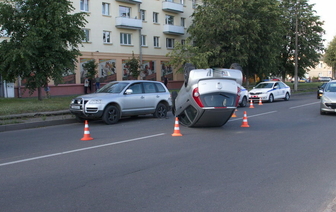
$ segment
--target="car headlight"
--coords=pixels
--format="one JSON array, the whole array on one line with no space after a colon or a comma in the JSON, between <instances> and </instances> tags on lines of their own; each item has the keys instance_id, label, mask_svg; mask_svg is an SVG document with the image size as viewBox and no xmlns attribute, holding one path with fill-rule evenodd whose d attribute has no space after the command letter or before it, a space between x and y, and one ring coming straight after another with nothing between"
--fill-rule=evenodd
<instances>
[{"instance_id":1,"label":"car headlight","mask_svg":"<svg viewBox=\"0 0 336 212\"><path fill-rule=\"evenodd\" d=\"M102 102L102 100L98 99L95 99L91 100L87 103L90 104L101 104Z\"/></svg>"}]
</instances>

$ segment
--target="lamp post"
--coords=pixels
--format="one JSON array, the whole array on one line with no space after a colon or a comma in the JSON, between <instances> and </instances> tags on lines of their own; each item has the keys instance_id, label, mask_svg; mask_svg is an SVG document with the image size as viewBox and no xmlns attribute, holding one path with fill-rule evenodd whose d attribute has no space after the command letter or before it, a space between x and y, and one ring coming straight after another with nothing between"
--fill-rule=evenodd
<instances>
[{"instance_id":1,"label":"lamp post","mask_svg":"<svg viewBox=\"0 0 336 212\"><path fill-rule=\"evenodd\" d=\"M297 91L298 89L298 4L296 1L296 8L295 12L296 16L295 31L295 63L294 80L295 78L294 83L294 91Z\"/></svg>"}]
</instances>

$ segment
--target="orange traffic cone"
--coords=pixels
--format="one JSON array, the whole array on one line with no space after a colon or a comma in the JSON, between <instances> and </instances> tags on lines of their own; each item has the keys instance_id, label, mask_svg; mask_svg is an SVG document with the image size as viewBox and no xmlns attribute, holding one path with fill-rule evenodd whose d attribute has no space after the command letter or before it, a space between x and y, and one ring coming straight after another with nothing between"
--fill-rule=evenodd
<instances>
[{"instance_id":1,"label":"orange traffic cone","mask_svg":"<svg viewBox=\"0 0 336 212\"><path fill-rule=\"evenodd\" d=\"M85 120L84 135L82 139L80 139L85 141L89 140L93 140L93 139L90 135L89 127L88 122L89 121Z\"/></svg>"},{"instance_id":2,"label":"orange traffic cone","mask_svg":"<svg viewBox=\"0 0 336 212\"><path fill-rule=\"evenodd\" d=\"M252 99L250 99L250 107L248 108L254 108Z\"/></svg>"},{"instance_id":3,"label":"orange traffic cone","mask_svg":"<svg viewBox=\"0 0 336 212\"><path fill-rule=\"evenodd\" d=\"M259 104L257 105L264 105L262 103L262 99L260 97L259 100Z\"/></svg>"},{"instance_id":4,"label":"orange traffic cone","mask_svg":"<svg viewBox=\"0 0 336 212\"><path fill-rule=\"evenodd\" d=\"M248 124L246 111L244 111L244 115L243 120L241 127L250 127Z\"/></svg>"},{"instance_id":5,"label":"orange traffic cone","mask_svg":"<svg viewBox=\"0 0 336 212\"><path fill-rule=\"evenodd\" d=\"M236 117L238 116L234 113L238 110L236 108L235 110L231 117Z\"/></svg>"},{"instance_id":6,"label":"orange traffic cone","mask_svg":"<svg viewBox=\"0 0 336 212\"><path fill-rule=\"evenodd\" d=\"M174 133L173 132L172 136L182 136L182 134L180 132L179 126L179 122L178 117L175 118Z\"/></svg>"}]
</instances>

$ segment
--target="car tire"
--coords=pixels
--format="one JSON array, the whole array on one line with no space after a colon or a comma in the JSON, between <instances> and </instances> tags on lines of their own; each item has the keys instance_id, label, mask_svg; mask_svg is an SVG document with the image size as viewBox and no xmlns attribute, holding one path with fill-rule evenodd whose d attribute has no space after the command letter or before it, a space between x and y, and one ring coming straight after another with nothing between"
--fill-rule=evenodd
<instances>
[{"instance_id":1,"label":"car tire","mask_svg":"<svg viewBox=\"0 0 336 212\"><path fill-rule=\"evenodd\" d=\"M239 106L244 107L248 106L247 105L247 98L248 97L244 96L240 104L239 105Z\"/></svg>"},{"instance_id":2,"label":"car tire","mask_svg":"<svg viewBox=\"0 0 336 212\"><path fill-rule=\"evenodd\" d=\"M274 97L273 94L270 94L269 97L268 102L271 103L274 101Z\"/></svg>"},{"instance_id":3,"label":"car tire","mask_svg":"<svg viewBox=\"0 0 336 212\"><path fill-rule=\"evenodd\" d=\"M287 92L284 99L286 101L288 101L290 97L289 93Z\"/></svg>"},{"instance_id":4,"label":"car tire","mask_svg":"<svg viewBox=\"0 0 336 212\"><path fill-rule=\"evenodd\" d=\"M173 91L172 94L172 111L173 115L175 115L175 111L176 109L175 105L175 101L177 97L178 93L175 91Z\"/></svg>"},{"instance_id":5,"label":"car tire","mask_svg":"<svg viewBox=\"0 0 336 212\"><path fill-rule=\"evenodd\" d=\"M114 124L118 122L120 118L120 111L118 107L113 105L108 105L110 106L107 106L103 114L102 119L106 124L111 125L109 124Z\"/></svg>"},{"instance_id":6,"label":"car tire","mask_svg":"<svg viewBox=\"0 0 336 212\"><path fill-rule=\"evenodd\" d=\"M156 108L155 112L153 114L154 117L159 118L165 118L167 115L167 110L168 110L166 105L162 103L159 103Z\"/></svg>"}]
</instances>

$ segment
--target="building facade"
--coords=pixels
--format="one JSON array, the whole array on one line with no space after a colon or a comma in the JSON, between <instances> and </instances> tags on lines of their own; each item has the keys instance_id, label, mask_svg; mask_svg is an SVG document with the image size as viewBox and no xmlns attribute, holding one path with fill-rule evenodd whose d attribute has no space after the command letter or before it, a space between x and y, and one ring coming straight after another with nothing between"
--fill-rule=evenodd
<instances>
[{"instance_id":1,"label":"building facade","mask_svg":"<svg viewBox=\"0 0 336 212\"><path fill-rule=\"evenodd\" d=\"M167 63L169 59L165 55L173 50L175 43L180 42L184 43L188 36L186 29L191 23L191 17L197 2L194 0L89 0L73 0L73 6L76 8L74 12L86 12L88 22L83 30L86 36L80 49L82 55L78 59L77 69L74 76L65 76L65 83L82 83L86 74L83 68L83 64L90 60L95 60L98 65L98 76L103 83L115 80L122 80L133 79L126 65L127 60L131 59L133 55L142 62L141 72L139 78L142 79L161 81L165 74L169 80L183 80L182 75L175 74L172 68Z\"/></svg>"}]
</instances>

